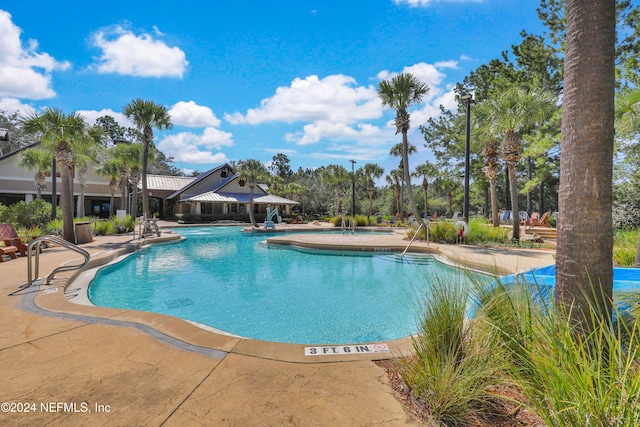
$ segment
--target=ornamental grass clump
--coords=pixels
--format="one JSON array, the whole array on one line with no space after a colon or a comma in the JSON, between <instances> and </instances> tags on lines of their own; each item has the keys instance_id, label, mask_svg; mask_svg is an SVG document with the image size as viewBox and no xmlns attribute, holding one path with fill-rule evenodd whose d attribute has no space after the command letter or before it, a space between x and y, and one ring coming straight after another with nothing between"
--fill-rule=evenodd
<instances>
[{"instance_id":1,"label":"ornamental grass clump","mask_svg":"<svg viewBox=\"0 0 640 427\"><path fill-rule=\"evenodd\" d=\"M418 333L411 338L416 356L400 361L401 376L411 391L414 398L418 400L425 409L432 421L446 425L473 425L480 419L487 419L493 411L493 403L496 397L493 391L502 382L503 356L500 349L487 340L488 336L483 334L466 320L468 289L464 284L471 279L434 277L428 279L429 286L423 301L420 301L420 323Z\"/></svg>"},{"instance_id":2,"label":"ornamental grass clump","mask_svg":"<svg viewBox=\"0 0 640 427\"><path fill-rule=\"evenodd\" d=\"M513 286L498 286L480 297L483 302L480 317L487 320L500 347L506 349L509 355L509 375L528 400L518 402L533 411L549 425L576 426L640 426L640 342L637 310L622 312L614 308L614 315L612 319L596 317L597 310L590 309L591 316L580 329L570 322L570 314L553 304L552 295L544 295L544 290L532 285L519 284ZM544 298L532 298L532 294L540 296ZM527 291L527 287L539 290Z\"/></svg>"}]
</instances>

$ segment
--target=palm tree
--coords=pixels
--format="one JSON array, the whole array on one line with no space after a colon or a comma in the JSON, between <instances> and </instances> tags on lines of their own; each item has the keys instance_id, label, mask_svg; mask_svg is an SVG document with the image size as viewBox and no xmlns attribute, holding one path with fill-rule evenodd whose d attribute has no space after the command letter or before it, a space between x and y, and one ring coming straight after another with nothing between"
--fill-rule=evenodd
<instances>
[{"instance_id":1,"label":"palm tree","mask_svg":"<svg viewBox=\"0 0 640 427\"><path fill-rule=\"evenodd\" d=\"M110 204L109 215L110 217L114 216L114 212L115 194L119 191L120 187L118 178L120 177L119 167L116 161L112 158L108 158L103 160L97 170L97 173L110 179L109 183L110 195Z\"/></svg>"},{"instance_id":2,"label":"palm tree","mask_svg":"<svg viewBox=\"0 0 640 427\"><path fill-rule=\"evenodd\" d=\"M422 101L422 97L429 91L429 86L421 82L410 73L401 73L393 78L389 81L384 80L379 83L378 94L381 98L383 107L388 107L396 110L396 119L395 117L396 133L402 133L404 180L407 187L409 199L414 218L420 220L415 203L413 195L410 177L410 170L408 161L409 151L409 145L407 135L410 125L410 115L407 110L413 105L418 104Z\"/></svg>"},{"instance_id":3,"label":"palm tree","mask_svg":"<svg viewBox=\"0 0 640 427\"><path fill-rule=\"evenodd\" d=\"M149 217L149 202L147 184L148 160L150 147L153 145L153 128L160 130L172 128L171 118L166 107L152 101L144 100L138 98L133 100L124 106L123 112L128 118L132 120L136 127L142 132L144 149L142 160L142 200L143 214L145 218Z\"/></svg>"},{"instance_id":4,"label":"palm tree","mask_svg":"<svg viewBox=\"0 0 640 427\"><path fill-rule=\"evenodd\" d=\"M29 134L38 136L45 149L52 151L54 157L61 170L61 207L63 215L63 238L70 242L75 243L75 236L73 224L74 211L73 206L73 188L71 171L75 167L76 159L73 153L85 151L87 146L97 143L88 132L89 128L83 116L75 112L68 114L63 113L60 109L45 107L42 113L35 113L21 119L24 131Z\"/></svg>"},{"instance_id":5,"label":"palm tree","mask_svg":"<svg viewBox=\"0 0 640 427\"><path fill-rule=\"evenodd\" d=\"M254 216L254 209L253 200L254 190L259 180L266 178L268 174L267 170L264 165L257 160L253 159L249 159L238 163L237 173L239 178L245 180L250 189L249 204L249 214L250 220L254 227L259 228Z\"/></svg>"},{"instance_id":6,"label":"palm tree","mask_svg":"<svg viewBox=\"0 0 640 427\"><path fill-rule=\"evenodd\" d=\"M36 196L38 199L42 199L42 190L46 189L46 177L51 176L52 165L53 157L51 152L36 148L29 148L23 152L20 161L18 165L29 170L35 171L34 184L35 184Z\"/></svg>"},{"instance_id":7,"label":"palm tree","mask_svg":"<svg viewBox=\"0 0 640 427\"><path fill-rule=\"evenodd\" d=\"M348 185L351 181L350 174L342 165L328 165L322 173L322 180L324 184L334 189L336 197L336 206L335 215L341 215L341 202Z\"/></svg>"},{"instance_id":8,"label":"palm tree","mask_svg":"<svg viewBox=\"0 0 640 427\"><path fill-rule=\"evenodd\" d=\"M118 169L120 176L121 197L120 208L122 210L128 211L131 216L135 217L137 213L137 187L139 180L140 170L142 166L144 148L142 144L134 143L127 143L125 144L117 144L113 150L111 158L115 165ZM128 203L129 185L131 184L132 188L132 194L131 207Z\"/></svg>"},{"instance_id":9,"label":"palm tree","mask_svg":"<svg viewBox=\"0 0 640 427\"><path fill-rule=\"evenodd\" d=\"M490 194L492 214L492 222L494 227L499 227L500 223L498 208L496 181L498 171L499 159L499 142L495 139L487 139L482 148L482 153L485 165L483 171L489 180L490 188Z\"/></svg>"},{"instance_id":10,"label":"palm tree","mask_svg":"<svg viewBox=\"0 0 640 427\"><path fill-rule=\"evenodd\" d=\"M422 185L424 200L424 206L425 218L429 212L428 193L429 185L429 180L434 177L438 176L438 171L437 166L428 161L423 164L418 166L415 171L413 175L417 177L422 176L423 178Z\"/></svg>"},{"instance_id":11,"label":"palm tree","mask_svg":"<svg viewBox=\"0 0 640 427\"><path fill-rule=\"evenodd\" d=\"M519 210L518 203L518 195L516 173L516 165L521 160L522 146L522 141L519 133L528 131L534 126L547 119L553 112L555 96L547 91L536 89L527 90L513 86L500 94L487 100L482 107L487 120L493 125L493 134L502 134L502 157L507 166L511 195L511 209L514 215L512 239L519 242L520 233L518 217Z\"/></svg>"},{"instance_id":12,"label":"palm tree","mask_svg":"<svg viewBox=\"0 0 640 427\"><path fill-rule=\"evenodd\" d=\"M368 216L372 216L372 208L373 196L375 189L375 181L373 180L380 178L384 173L384 169L378 165L374 163L368 163L363 166L363 173L366 180L366 186L369 197L369 205Z\"/></svg>"},{"instance_id":13,"label":"palm tree","mask_svg":"<svg viewBox=\"0 0 640 427\"><path fill-rule=\"evenodd\" d=\"M612 252L613 248L612 211L612 191L614 132L615 51L616 31L616 2L605 0L566 0L566 42L560 172L558 234L556 282L556 304L566 308L573 321L589 329L590 306L595 309L597 318L611 319L611 304L613 281ZM590 215L583 215L587 206ZM597 217L597 226L592 222Z\"/></svg>"},{"instance_id":14,"label":"palm tree","mask_svg":"<svg viewBox=\"0 0 640 427\"><path fill-rule=\"evenodd\" d=\"M635 89L620 96L616 101L615 110L616 120L616 126L618 131L621 135L633 138L640 133L640 89ZM640 239L638 239L638 246L635 258L634 267L640 268Z\"/></svg>"},{"instance_id":15,"label":"palm tree","mask_svg":"<svg viewBox=\"0 0 640 427\"><path fill-rule=\"evenodd\" d=\"M402 197L401 187L400 183L402 179L402 171L398 169L394 169L385 177L386 181L389 185L393 187L394 191L395 198L396 204L396 209L395 213L397 214L401 208L400 209L401 203L401 195Z\"/></svg>"},{"instance_id":16,"label":"palm tree","mask_svg":"<svg viewBox=\"0 0 640 427\"><path fill-rule=\"evenodd\" d=\"M404 166L403 153L404 151L402 141L392 147L390 150L390 155L397 157L400 157L400 162L398 168L401 172L400 187L400 199L403 203L402 202L399 209L399 213L400 219L404 217L404 191L406 183L404 179ZM416 146L412 144L408 144L408 155L415 153L417 150Z\"/></svg>"},{"instance_id":17,"label":"palm tree","mask_svg":"<svg viewBox=\"0 0 640 427\"><path fill-rule=\"evenodd\" d=\"M85 216L85 204L86 180L89 164L97 161L99 149L103 146L98 143L101 139L102 133L98 127L93 127L88 130L95 142L97 143L90 146L84 151L74 153L78 174L78 180L80 187L80 193L77 200L77 206L76 215L81 218Z\"/></svg>"},{"instance_id":18,"label":"palm tree","mask_svg":"<svg viewBox=\"0 0 640 427\"><path fill-rule=\"evenodd\" d=\"M278 195L279 196L284 185L284 181L282 177L278 175L269 175L266 179L269 186L269 192L274 195Z\"/></svg>"}]
</instances>

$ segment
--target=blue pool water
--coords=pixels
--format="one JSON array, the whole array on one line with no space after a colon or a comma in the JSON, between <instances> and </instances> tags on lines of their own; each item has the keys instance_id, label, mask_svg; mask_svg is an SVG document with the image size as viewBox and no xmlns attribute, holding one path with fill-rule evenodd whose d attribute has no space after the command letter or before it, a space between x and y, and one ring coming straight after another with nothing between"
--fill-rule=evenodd
<instances>
[{"instance_id":1,"label":"blue pool water","mask_svg":"<svg viewBox=\"0 0 640 427\"><path fill-rule=\"evenodd\" d=\"M179 243L156 245L134 254L119 263L100 269L89 287L89 299L98 306L132 309L171 315L201 323L240 336L261 340L307 344L365 343L406 337L417 331L416 301L425 294L425 276L427 272L463 276L464 272L448 267L428 257L408 257L403 260L396 254L337 253L278 248L261 244L266 237L257 233L243 233L236 227L197 227L174 229L187 239Z\"/></svg>"},{"instance_id":2,"label":"blue pool water","mask_svg":"<svg viewBox=\"0 0 640 427\"><path fill-rule=\"evenodd\" d=\"M545 267L535 268L519 274L500 277L498 281L503 284L508 286L516 283L521 284L526 284L532 288L532 298L538 302L552 303L555 293L555 287L556 265L551 265ZM632 310L637 304L640 304L640 269L636 268L613 268L613 298L614 304L619 312L624 312L628 310ZM472 305L470 312L470 318L476 315L477 305ZM616 314L614 311L614 318Z\"/></svg>"}]
</instances>

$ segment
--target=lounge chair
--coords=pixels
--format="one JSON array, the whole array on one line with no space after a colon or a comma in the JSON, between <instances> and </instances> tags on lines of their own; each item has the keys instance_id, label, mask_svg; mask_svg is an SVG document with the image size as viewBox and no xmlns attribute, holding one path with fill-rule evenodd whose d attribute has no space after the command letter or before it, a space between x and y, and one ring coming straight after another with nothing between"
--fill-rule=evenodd
<instances>
[{"instance_id":1,"label":"lounge chair","mask_svg":"<svg viewBox=\"0 0 640 427\"><path fill-rule=\"evenodd\" d=\"M21 238L18 235L13 225L6 223L4 224L0 224L0 238L4 241L5 247L16 247L21 256L27 256L27 250L28 248L26 244L22 242Z\"/></svg>"},{"instance_id":2,"label":"lounge chair","mask_svg":"<svg viewBox=\"0 0 640 427\"><path fill-rule=\"evenodd\" d=\"M539 220L538 219L534 219L532 218L530 222L531 226L537 226L550 227L549 220L549 212L545 212Z\"/></svg>"},{"instance_id":3,"label":"lounge chair","mask_svg":"<svg viewBox=\"0 0 640 427\"><path fill-rule=\"evenodd\" d=\"M452 221L456 222L457 221L459 216L459 212L454 212L453 216L452 217Z\"/></svg>"},{"instance_id":4,"label":"lounge chair","mask_svg":"<svg viewBox=\"0 0 640 427\"><path fill-rule=\"evenodd\" d=\"M4 262L3 256L6 255L10 256L10 258L15 259L17 258L16 252L18 251L18 248L14 246L7 246L3 247L0 247L0 262Z\"/></svg>"}]
</instances>

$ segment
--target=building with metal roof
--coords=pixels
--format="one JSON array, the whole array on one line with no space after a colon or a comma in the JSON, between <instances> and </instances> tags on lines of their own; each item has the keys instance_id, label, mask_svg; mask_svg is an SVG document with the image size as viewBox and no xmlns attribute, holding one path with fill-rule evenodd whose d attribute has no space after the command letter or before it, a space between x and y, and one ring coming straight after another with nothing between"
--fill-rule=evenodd
<instances>
[{"instance_id":1,"label":"building with metal roof","mask_svg":"<svg viewBox=\"0 0 640 427\"><path fill-rule=\"evenodd\" d=\"M229 164L224 164L193 177L156 175L146 175L152 213L161 218L172 218L189 215L194 219L225 219L248 220L248 211L250 203L250 189ZM21 149L0 157L0 203L7 205L23 200L27 202L35 199L34 172L19 166ZM109 217L122 205L120 192L113 194L109 184L110 178L97 174L97 165L90 165L85 184L84 211L91 216ZM268 187L262 183L254 187L254 212L258 217L265 216L267 207L276 208L283 214L290 214L292 207L298 204L296 201L268 194ZM43 199L52 202L53 179L48 176L46 186L42 193ZM81 193L80 184L74 176L74 197ZM61 186L60 177L56 176L56 193L58 201ZM141 183L136 190L127 182L129 200L133 191L141 191ZM132 214L138 215L142 210L138 207Z\"/></svg>"}]
</instances>

